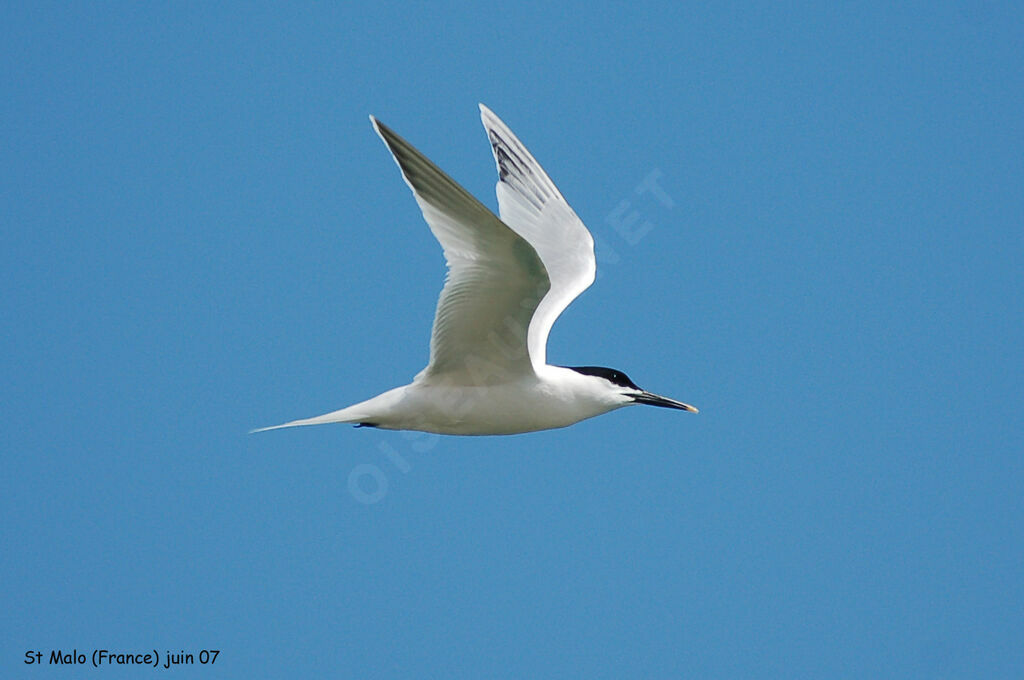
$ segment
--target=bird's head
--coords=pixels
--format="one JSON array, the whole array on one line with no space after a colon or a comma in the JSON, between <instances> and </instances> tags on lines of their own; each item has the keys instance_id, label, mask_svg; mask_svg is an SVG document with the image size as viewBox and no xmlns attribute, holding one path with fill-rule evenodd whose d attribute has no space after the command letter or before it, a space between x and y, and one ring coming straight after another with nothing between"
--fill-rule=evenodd
<instances>
[{"instance_id":1,"label":"bird's head","mask_svg":"<svg viewBox=\"0 0 1024 680\"><path fill-rule=\"evenodd\" d=\"M565 367L577 373L591 378L591 387L601 390L617 402L617 406L624 406L636 404L642 404L682 410L697 413L698 409L691 405L652 393L637 386L624 372L611 368L591 366Z\"/></svg>"}]
</instances>

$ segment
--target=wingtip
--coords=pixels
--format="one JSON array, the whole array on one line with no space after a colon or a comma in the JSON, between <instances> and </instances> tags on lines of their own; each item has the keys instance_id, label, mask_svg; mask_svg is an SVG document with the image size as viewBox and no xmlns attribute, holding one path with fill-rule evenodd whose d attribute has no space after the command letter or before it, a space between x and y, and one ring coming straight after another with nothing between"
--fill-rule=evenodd
<instances>
[{"instance_id":1,"label":"wingtip","mask_svg":"<svg viewBox=\"0 0 1024 680\"><path fill-rule=\"evenodd\" d=\"M401 140L401 138L389 127L374 116L370 114L370 120L375 131L385 144L390 148L392 147L392 140L396 139Z\"/></svg>"},{"instance_id":2,"label":"wingtip","mask_svg":"<svg viewBox=\"0 0 1024 680\"><path fill-rule=\"evenodd\" d=\"M379 121L376 117L371 114L369 117L374 130L377 135L385 144L390 150L391 144L388 139L388 136L394 136L394 133L385 125Z\"/></svg>"}]
</instances>

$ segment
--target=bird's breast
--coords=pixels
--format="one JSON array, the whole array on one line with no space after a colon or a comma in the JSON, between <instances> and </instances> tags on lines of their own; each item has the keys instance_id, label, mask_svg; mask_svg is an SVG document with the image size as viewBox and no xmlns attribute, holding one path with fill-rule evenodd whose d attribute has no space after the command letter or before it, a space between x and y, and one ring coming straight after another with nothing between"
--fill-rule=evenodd
<instances>
[{"instance_id":1,"label":"bird's breast","mask_svg":"<svg viewBox=\"0 0 1024 680\"><path fill-rule=\"evenodd\" d=\"M607 407L578 400L558 389L537 381L524 381L493 386L458 386L410 385L403 399L395 407L393 417L381 426L397 429L411 429L445 434L478 435L512 434L564 427L607 411Z\"/></svg>"}]
</instances>

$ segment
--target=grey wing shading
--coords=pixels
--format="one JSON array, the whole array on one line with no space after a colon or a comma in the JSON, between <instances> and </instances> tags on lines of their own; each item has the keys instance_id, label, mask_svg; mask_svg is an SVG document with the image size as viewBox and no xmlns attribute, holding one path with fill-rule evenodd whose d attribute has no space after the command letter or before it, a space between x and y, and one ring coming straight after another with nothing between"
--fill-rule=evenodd
<instances>
[{"instance_id":1,"label":"grey wing shading","mask_svg":"<svg viewBox=\"0 0 1024 680\"><path fill-rule=\"evenodd\" d=\"M529 352L535 366L546 364L546 342L552 325L565 308L595 280L596 268L592 236L538 162L506 125L484 105L480 104L481 118L491 144L499 175L496 190L501 220L531 244L543 263L550 281L550 288L539 304L530 324L528 335Z\"/></svg>"},{"instance_id":2,"label":"grey wing shading","mask_svg":"<svg viewBox=\"0 0 1024 680\"><path fill-rule=\"evenodd\" d=\"M430 345L429 365L416 377L416 381L457 385L486 385L515 379L533 370L528 349L528 331L535 311L551 286L544 264L532 246L410 144L371 116L374 127L392 154L415 198L430 229L442 246L449 271L437 304Z\"/></svg>"}]
</instances>

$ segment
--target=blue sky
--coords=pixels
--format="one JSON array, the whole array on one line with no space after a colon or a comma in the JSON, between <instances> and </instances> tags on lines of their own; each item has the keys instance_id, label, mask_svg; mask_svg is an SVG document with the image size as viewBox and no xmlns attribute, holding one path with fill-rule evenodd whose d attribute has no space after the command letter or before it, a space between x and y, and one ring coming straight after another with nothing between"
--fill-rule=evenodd
<instances>
[{"instance_id":1,"label":"blue sky","mask_svg":"<svg viewBox=\"0 0 1024 680\"><path fill-rule=\"evenodd\" d=\"M992 677L1024 675L1024 473L1021 419L1024 15L1016 3L568 3L470 4L8 3L2 12L0 215L2 222L3 560L2 676L38 678L68 671L24 665L28 650L221 650L215 668L180 668L177 677ZM439 249L366 116L376 114L492 207L495 170L475 105L485 101L529 146L598 239L599 279L556 323L547 352L552 363L613 365L647 388L700 406L700 415L631 407L564 430L502 438L445 438L333 426L247 435L249 428L322 413L407 382L426 362L430 322L445 270ZM653 175L665 195L636 190ZM103 677L136 677L138 670L113 668Z\"/></svg>"}]
</instances>

